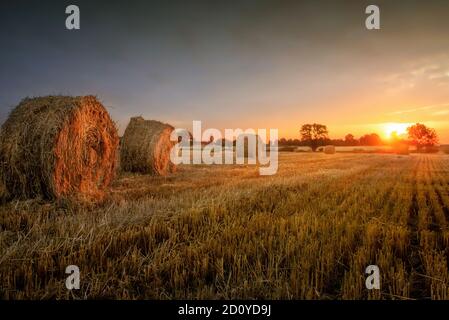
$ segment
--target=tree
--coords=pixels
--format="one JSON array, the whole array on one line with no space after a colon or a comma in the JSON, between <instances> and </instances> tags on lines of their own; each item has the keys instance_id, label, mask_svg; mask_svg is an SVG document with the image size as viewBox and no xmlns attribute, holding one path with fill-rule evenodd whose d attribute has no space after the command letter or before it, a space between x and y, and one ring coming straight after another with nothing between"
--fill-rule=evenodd
<instances>
[{"instance_id":1,"label":"tree","mask_svg":"<svg viewBox=\"0 0 449 320\"><path fill-rule=\"evenodd\" d=\"M301 128L300 132L301 136L301 140L307 145L311 147L312 151L316 151L319 146L323 145L328 138L328 131L326 125L319 124L313 123L315 124L304 124Z\"/></svg>"},{"instance_id":2,"label":"tree","mask_svg":"<svg viewBox=\"0 0 449 320\"><path fill-rule=\"evenodd\" d=\"M359 139L359 144L362 146L378 146L383 144L382 140L381 139L378 134L374 133L370 134L367 134L363 136Z\"/></svg>"},{"instance_id":3,"label":"tree","mask_svg":"<svg viewBox=\"0 0 449 320\"><path fill-rule=\"evenodd\" d=\"M350 134L347 134L345 137L345 144L348 146L354 146L358 144L358 142L355 138L354 135Z\"/></svg>"},{"instance_id":4,"label":"tree","mask_svg":"<svg viewBox=\"0 0 449 320\"><path fill-rule=\"evenodd\" d=\"M417 123L407 128L408 136L411 142L411 144L415 145L418 151L422 150L423 147L428 148L432 147L438 143L438 138L435 130L427 127L423 124Z\"/></svg>"},{"instance_id":5,"label":"tree","mask_svg":"<svg viewBox=\"0 0 449 320\"><path fill-rule=\"evenodd\" d=\"M287 140L285 138L281 138L278 142L279 145L283 146L287 144Z\"/></svg>"}]
</instances>

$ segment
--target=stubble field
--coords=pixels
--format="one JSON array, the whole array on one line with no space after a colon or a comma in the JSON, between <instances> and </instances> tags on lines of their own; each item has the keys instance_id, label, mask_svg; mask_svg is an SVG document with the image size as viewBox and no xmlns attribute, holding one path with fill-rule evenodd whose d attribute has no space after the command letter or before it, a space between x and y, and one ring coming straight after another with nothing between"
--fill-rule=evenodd
<instances>
[{"instance_id":1,"label":"stubble field","mask_svg":"<svg viewBox=\"0 0 449 320\"><path fill-rule=\"evenodd\" d=\"M3 201L0 205L0 299L48 299L52 298L185 299L258 299L449 299L449 155L437 155L339 154L281 153L278 173L273 176L259 176L255 166L180 166L177 173L166 178L124 174L119 176L105 202L97 205L67 201L47 202L39 199L24 201ZM381 290L366 290L365 285L365 267L372 264L378 265L381 273ZM81 289L68 291L65 286L65 267L77 264L81 273Z\"/></svg>"}]
</instances>

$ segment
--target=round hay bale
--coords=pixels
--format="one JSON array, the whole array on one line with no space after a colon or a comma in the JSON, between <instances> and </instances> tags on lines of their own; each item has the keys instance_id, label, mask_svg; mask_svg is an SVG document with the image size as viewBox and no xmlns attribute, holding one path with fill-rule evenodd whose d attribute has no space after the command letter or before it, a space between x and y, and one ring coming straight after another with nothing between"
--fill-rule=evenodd
<instances>
[{"instance_id":1,"label":"round hay bale","mask_svg":"<svg viewBox=\"0 0 449 320\"><path fill-rule=\"evenodd\" d=\"M106 189L115 175L118 140L117 130L107 111L94 96L78 97L54 96L33 98L26 98L12 111L3 125L0 136L0 166L2 179L6 188L12 197L33 198L39 196L52 199L63 197L79 196L95 199L102 198Z\"/></svg>"},{"instance_id":2,"label":"round hay bale","mask_svg":"<svg viewBox=\"0 0 449 320\"><path fill-rule=\"evenodd\" d=\"M335 146L331 145L326 145L328 146L324 146L323 151L326 154L335 154L336 152Z\"/></svg>"},{"instance_id":3,"label":"round hay bale","mask_svg":"<svg viewBox=\"0 0 449 320\"><path fill-rule=\"evenodd\" d=\"M141 117L132 117L127 127L122 138L120 152L121 157L120 162L122 171L137 172L155 175L165 175L176 171L176 167L170 160L170 154L171 148L177 143L170 140L171 132L175 129L171 126L154 120L145 120Z\"/></svg>"}]
</instances>

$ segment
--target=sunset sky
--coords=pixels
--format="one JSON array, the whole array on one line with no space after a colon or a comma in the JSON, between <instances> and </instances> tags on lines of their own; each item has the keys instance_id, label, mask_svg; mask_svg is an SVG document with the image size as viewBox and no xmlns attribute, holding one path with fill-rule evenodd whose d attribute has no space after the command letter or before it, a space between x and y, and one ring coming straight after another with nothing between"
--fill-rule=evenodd
<instances>
[{"instance_id":1,"label":"sunset sky","mask_svg":"<svg viewBox=\"0 0 449 320\"><path fill-rule=\"evenodd\" d=\"M190 128L193 120L202 120L205 127L224 128L278 128L280 137L298 138L300 125L311 121L327 124L332 138L341 138L349 132L357 136L375 131L384 137L394 129L404 130L410 123L421 122L436 129L442 143L449 143L449 1L246 1L127 1L71 1L30 1L2 0L0 6L0 123L5 120L10 109L24 97L53 94L81 95L95 94L105 103L122 133L130 116L137 115L170 123L174 126ZM371 31L365 29L365 9L368 4L378 4L381 10L381 30ZM70 4L78 4L81 11L81 30L69 31L65 29L65 7Z\"/></svg>"}]
</instances>

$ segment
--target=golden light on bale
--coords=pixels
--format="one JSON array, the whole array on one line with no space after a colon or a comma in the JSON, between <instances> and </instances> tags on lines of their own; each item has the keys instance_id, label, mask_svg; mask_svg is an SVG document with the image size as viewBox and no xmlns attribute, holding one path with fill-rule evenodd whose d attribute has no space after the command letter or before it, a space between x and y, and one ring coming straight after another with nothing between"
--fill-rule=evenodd
<instances>
[{"instance_id":1,"label":"golden light on bale","mask_svg":"<svg viewBox=\"0 0 449 320\"><path fill-rule=\"evenodd\" d=\"M155 120L145 120L141 117L132 117L127 127L122 138L120 153L121 157L120 161L122 171L137 172L155 175L165 175L176 171L176 167L170 160L170 152L175 143L170 140L170 136L174 128L171 126Z\"/></svg>"},{"instance_id":2,"label":"golden light on bale","mask_svg":"<svg viewBox=\"0 0 449 320\"><path fill-rule=\"evenodd\" d=\"M328 146L324 146L323 151L326 154L335 154L336 152L335 146L331 145L326 145Z\"/></svg>"},{"instance_id":3,"label":"golden light on bale","mask_svg":"<svg viewBox=\"0 0 449 320\"><path fill-rule=\"evenodd\" d=\"M116 168L116 154L119 141L116 127L103 105L94 96L78 97L56 96L41 97L25 99L10 113L9 117L3 125L0 136L0 166L3 183L11 196L22 198L33 198L39 196L52 199L63 197L79 196L95 200L103 197L105 190L109 185L114 177Z\"/></svg>"}]
</instances>

